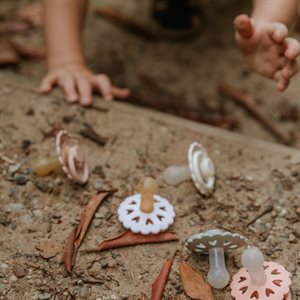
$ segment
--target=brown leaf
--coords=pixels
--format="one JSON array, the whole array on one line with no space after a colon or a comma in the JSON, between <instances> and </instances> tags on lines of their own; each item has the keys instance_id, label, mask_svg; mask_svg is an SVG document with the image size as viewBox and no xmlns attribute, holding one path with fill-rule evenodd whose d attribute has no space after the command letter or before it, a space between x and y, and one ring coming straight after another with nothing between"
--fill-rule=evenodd
<instances>
[{"instance_id":1,"label":"brown leaf","mask_svg":"<svg viewBox=\"0 0 300 300\"><path fill-rule=\"evenodd\" d=\"M207 283L202 274L196 271L188 264L184 262L181 262L179 267L180 271L181 279L184 291L188 297L189 296L191 299L204 300L214 300L214 297L210 285Z\"/></svg>"},{"instance_id":2,"label":"brown leaf","mask_svg":"<svg viewBox=\"0 0 300 300\"><path fill-rule=\"evenodd\" d=\"M97 195L92 198L81 213L80 222L72 231L69 235L63 249L63 261L66 269L70 274L72 271L72 269L75 264L78 250L82 242L90 224L98 208L104 199L112 193L117 190L111 190L109 191L100 191Z\"/></svg>"},{"instance_id":3,"label":"brown leaf","mask_svg":"<svg viewBox=\"0 0 300 300\"><path fill-rule=\"evenodd\" d=\"M47 240L39 243L36 247L40 252L40 254L43 258L47 259L55 256L60 252L61 248L61 244L56 241L52 240Z\"/></svg>"},{"instance_id":4,"label":"brown leaf","mask_svg":"<svg viewBox=\"0 0 300 300\"><path fill-rule=\"evenodd\" d=\"M118 236L101 242L93 249L82 250L85 252L98 252L110 249L118 248L143 244L150 243L156 243L170 241L175 241L179 240L178 235L174 232L162 232L156 235L151 234L147 235L137 234L130 231L126 231Z\"/></svg>"},{"instance_id":5,"label":"brown leaf","mask_svg":"<svg viewBox=\"0 0 300 300\"><path fill-rule=\"evenodd\" d=\"M156 279L152 284L152 293L151 300L162 300L165 287L165 286L168 280L169 274L170 273L174 258L174 255L173 257L166 260L159 274Z\"/></svg>"}]
</instances>

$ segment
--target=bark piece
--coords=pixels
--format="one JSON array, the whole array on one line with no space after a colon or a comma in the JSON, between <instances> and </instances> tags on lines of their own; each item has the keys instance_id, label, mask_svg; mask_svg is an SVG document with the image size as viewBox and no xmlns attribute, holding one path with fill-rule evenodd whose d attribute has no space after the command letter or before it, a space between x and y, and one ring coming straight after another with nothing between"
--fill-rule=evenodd
<instances>
[{"instance_id":1,"label":"bark piece","mask_svg":"<svg viewBox=\"0 0 300 300\"><path fill-rule=\"evenodd\" d=\"M122 28L130 32L147 40L152 41L156 41L159 39L157 35L150 29L130 18L121 14L113 9L107 8L99 8L95 10L95 13L99 16L106 19L107 20L118 25Z\"/></svg>"},{"instance_id":2,"label":"bark piece","mask_svg":"<svg viewBox=\"0 0 300 300\"><path fill-rule=\"evenodd\" d=\"M152 288L152 294L151 299L154 300L161 300L163 297L164 290L172 267L174 259L174 256L166 260L159 274L154 282L153 281Z\"/></svg>"},{"instance_id":3,"label":"bark piece","mask_svg":"<svg viewBox=\"0 0 300 300\"><path fill-rule=\"evenodd\" d=\"M178 235L174 232L162 232L156 235L151 234L149 235L145 235L134 233L130 231L126 231L118 236L111 239L105 240L99 243L94 249L89 249L81 251L88 253L93 252L98 252L110 249L120 248L122 247L131 246L149 243L157 243L169 241L178 241L179 239Z\"/></svg>"},{"instance_id":4,"label":"bark piece","mask_svg":"<svg viewBox=\"0 0 300 300\"><path fill-rule=\"evenodd\" d=\"M219 93L223 94L231 99L236 103L240 105L248 112L259 122L274 136L280 141L285 144L290 144L291 142L290 138L286 136L287 135L280 131L270 119L270 118L262 113L257 106L254 97L250 93L225 82L221 82L218 87Z\"/></svg>"},{"instance_id":5,"label":"bark piece","mask_svg":"<svg viewBox=\"0 0 300 300\"><path fill-rule=\"evenodd\" d=\"M82 212L81 215L79 224L75 226L75 227L69 235L64 246L63 251L63 260L66 270L71 273L76 261L77 253L80 246L84 238L90 224L98 208L104 199L111 194L117 190L111 190L109 191L101 191L91 199Z\"/></svg>"},{"instance_id":6,"label":"bark piece","mask_svg":"<svg viewBox=\"0 0 300 300\"><path fill-rule=\"evenodd\" d=\"M196 271L188 264L184 262L181 262L179 267L181 278L182 285L185 293L188 296L192 299L203 300L214 300L214 297L210 285L207 283L202 274Z\"/></svg>"},{"instance_id":7,"label":"bark piece","mask_svg":"<svg viewBox=\"0 0 300 300\"><path fill-rule=\"evenodd\" d=\"M99 135L93 128L91 125L87 124L85 124L85 128L84 129L80 131L80 133L83 137L87 138L101 146L105 146L106 142L107 144L108 139Z\"/></svg>"}]
</instances>

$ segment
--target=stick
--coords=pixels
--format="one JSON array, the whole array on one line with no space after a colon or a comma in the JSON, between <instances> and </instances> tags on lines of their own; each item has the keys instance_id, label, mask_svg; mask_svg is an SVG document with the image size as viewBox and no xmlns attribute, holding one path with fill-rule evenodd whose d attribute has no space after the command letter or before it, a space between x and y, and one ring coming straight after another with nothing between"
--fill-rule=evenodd
<instances>
[{"instance_id":1,"label":"stick","mask_svg":"<svg viewBox=\"0 0 300 300\"><path fill-rule=\"evenodd\" d=\"M114 10L109 8L99 8L95 10L95 12L98 16L102 17L111 22L116 24L132 33L150 41L156 41L158 40L158 36L151 30L143 25L133 20L126 16L125 16Z\"/></svg>"},{"instance_id":2,"label":"stick","mask_svg":"<svg viewBox=\"0 0 300 300\"><path fill-rule=\"evenodd\" d=\"M290 144L291 142L290 138L287 138L286 135L277 128L268 117L261 112L256 105L254 97L248 92L234 86L225 82L221 82L218 87L219 93L230 98L236 103L240 105L254 117L258 121L271 133L280 141L285 144Z\"/></svg>"}]
</instances>

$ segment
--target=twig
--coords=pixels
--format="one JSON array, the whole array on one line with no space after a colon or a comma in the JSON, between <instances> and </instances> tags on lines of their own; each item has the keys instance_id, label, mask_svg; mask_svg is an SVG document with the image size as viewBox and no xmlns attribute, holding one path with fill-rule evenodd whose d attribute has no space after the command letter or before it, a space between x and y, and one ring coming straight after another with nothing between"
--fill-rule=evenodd
<instances>
[{"instance_id":1,"label":"twig","mask_svg":"<svg viewBox=\"0 0 300 300\"><path fill-rule=\"evenodd\" d=\"M268 206L259 214L246 224L246 227L248 227L254 223L259 219L265 215L273 211L274 207L270 205L271 206Z\"/></svg>"},{"instance_id":2,"label":"twig","mask_svg":"<svg viewBox=\"0 0 300 300\"><path fill-rule=\"evenodd\" d=\"M154 42L152 41L156 41L159 39L157 35L150 29L139 23L133 20L128 17L123 15L116 11L110 8L99 8L94 11L97 15L102 17L109 21L114 23L134 34L139 36L145 39Z\"/></svg>"},{"instance_id":3,"label":"twig","mask_svg":"<svg viewBox=\"0 0 300 300\"><path fill-rule=\"evenodd\" d=\"M219 93L230 98L236 103L242 106L246 110L258 121L271 133L280 141L285 144L290 144L291 142L290 138L286 137L286 135L277 128L268 117L261 112L256 105L254 97L250 93L225 82L221 82L218 87Z\"/></svg>"},{"instance_id":4,"label":"twig","mask_svg":"<svg viewBox=\"0 0 300 300\"><path fill-rule=\"evenodd\" d=\"M83 137L87 138L101 146L105 146L108 140L107 138L101 136L94 130L92 126L86 123L84 129L80 131L80 133Z\"/></svg>"}]
</instances>

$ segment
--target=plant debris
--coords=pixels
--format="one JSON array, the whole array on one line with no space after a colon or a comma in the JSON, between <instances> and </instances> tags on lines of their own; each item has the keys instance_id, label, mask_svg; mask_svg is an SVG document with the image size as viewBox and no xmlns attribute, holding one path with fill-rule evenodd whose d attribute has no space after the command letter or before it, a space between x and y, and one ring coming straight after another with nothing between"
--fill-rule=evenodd
<instances>
[{"instance_id":1,"label":"plant debris","mask_svg":"<svg viewBox=\"0 0 300 300\"><path fill-rule=\"evenodd\" d=\"M108 138L103 137L96 132L91 125L87 124L83 124L85 125L85 127L84 129L80 131L80 133L83 137L87 138L101 146L105 146L108 141Z\"/></svg>"},{"instance_id":2,"label":"plant debris","mask_svg":"<svg viewBox=\"0 0 300 300\"><path fill-rule=\"evenodd\" d=\"M192 299L203 300L214 300L214 297L210 285L207 283L202 274L196 271L188 264L182 261L179 267L181 278L182 285L185 293L188 296Z\"/></svg>"},{"instance_id":3,"label":"plant debris","mask_svg":"<svg viewBox=\"0 0 300 300\"><path fill-rule=\"evenodd\" d=\"M109 8L97 8L95 11L96 15L97 15L113 23L118 25L122 28L128 31L149 41L155 41L160 40L158 36L155 32L141 24L133 20L126 16L125 16L114 10Z\"/></svg>"},{"instance_id":4,"label":"plant debris","mask_svg":"<svg viewBox=\"0 0 300 300\"><path fill-rule=\"evenodd\" d=\"M101 191L91 199L82 212L80 218L80 222L75 227L69 235L63 249L63 260L66 270L71 273L76 261L77 253L80 246L84 238L90 224L98 208L104 199L108 196L117 190L111 190L109 191Z\"/></svg>"},{"instance_id":5,"label":"plant debris","mask_svg":"<svg viewBox=\"0 0 300 300\"><path fill-rule=\"evenodd\" d=\"M4 39L0 39L0 66L15 65L19 64L20 63L20 59L18 54L8 42L8 41Z\"/></svg>"},{"instance_id":6,"label":"plant debris","mask_svg":"<svg viewBox=\"0 0 300 300\"><path fill-rule=\"evenodd\" d=\"M280 131L270 119L270 118L263 114L258 108L255 100L253 96L248 92L242 89L236 87L230 84L223 82L221 82L218 87L219 93L230 98L236 103L242 106L246 110L279 140L285 144L290 144L291 142L290 138L286 136L287 135Z\"/></svg>"},{"instance_id":7,"label":"plant debris","mask_svg":"<svg viewBox=\"0 0 300 300\"><path fill-rule=\"evenodd\" d=\"M143 244L152 243L157 243L169 241L178 241L179 239L177 233L173 232L162 232L156 235L152 234L148 235L138 234L130 231L126 231L116 237L102 241L93 249L82 250L82 252L88 253L93 252L98 252L110 249L121 248L121 247L132 246Z\"/></svg>"},{"instance_id":8,"label":"plant debris","mask_svg":"<svg viewBox=\"0 0 300 300\"><path fill-rule=\"evenodd\" d=\"M159 274L154 282L153 281L152 288L152 293L151 300L161 300L163 297L164 290L171 270L171 268L173 264L175 253L172 257L166 260Z\"/></svg>"}]
</instances>

